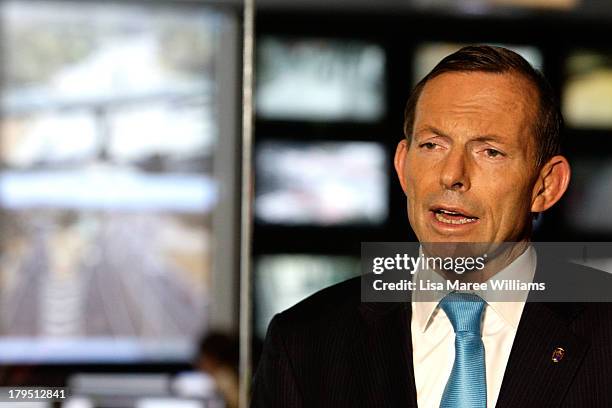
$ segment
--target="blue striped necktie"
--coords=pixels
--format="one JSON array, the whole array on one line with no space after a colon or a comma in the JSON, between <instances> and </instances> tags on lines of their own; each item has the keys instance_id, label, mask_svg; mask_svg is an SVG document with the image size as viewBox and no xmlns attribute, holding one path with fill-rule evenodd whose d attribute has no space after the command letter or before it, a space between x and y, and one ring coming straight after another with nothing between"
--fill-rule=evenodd
<instances>
[{"instance_id":1,"label":"blue striped necktie","mask_svg":"<svg viewBox=\"0 0 612 408\"><path fill-rule=\"evenodd\" d=\"M449 318L455 332L455 361L441 400L440 408L486 408L486 386L484 346L481 337L481 317L486 302L477 295L452 292L443 298L440 302L440 306Z\"/></svg>"}]
</instances>

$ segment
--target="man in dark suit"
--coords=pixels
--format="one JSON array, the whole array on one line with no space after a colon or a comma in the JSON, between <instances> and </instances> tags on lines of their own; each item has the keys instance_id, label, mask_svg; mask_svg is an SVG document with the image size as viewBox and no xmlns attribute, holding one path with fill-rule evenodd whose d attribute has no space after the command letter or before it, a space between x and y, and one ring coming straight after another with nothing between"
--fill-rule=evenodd
<instances>
[{"instance_id":1,"label":"man in dark suit","mask_svg":"<svg viewBox=\"0 0 612 408\"><path fill-rule=\"evenodd\" d=\"M498 302L473 296L430 303L415 303L415 299L400 303L361 302L359 278L327 288L274 317L268 329L264 351L254 378L252 402L253 407L602 407L612 407L612 307L607 303ZM529 280L538 281L554 273L560 267L544 257L537 256L529 244L533 215L547 210L561 198L569 184L570 166L560 152L561 115L547 81L518 54L500 47L475 46L464 48L444 59L416 86L406 106L405 134L396 151L395 166L406 197L409 221L420 242L520 242L501 267L489 273L527 274ZM590 269L571 265L568 277L593 275ZM598 276L603 285L608 285L609 279Z\"/></svg>"}]
</instances>

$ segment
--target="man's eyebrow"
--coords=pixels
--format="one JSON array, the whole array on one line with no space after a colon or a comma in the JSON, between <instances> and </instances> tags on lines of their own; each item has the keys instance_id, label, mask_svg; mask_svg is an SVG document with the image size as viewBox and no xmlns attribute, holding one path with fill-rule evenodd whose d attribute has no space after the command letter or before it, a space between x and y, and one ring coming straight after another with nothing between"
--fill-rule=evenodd
<instances>
[{"instance_id":1,"label":"man's eyebrow","mask_svg":"<svg viewBox=\"0 0 612 408\"><path fill-rule=\"evenodd\" d=\"M415 136L419 134L424 132L428 132L433 133L439 136L450 138L450 136L441 130L435 127L431 126L425 126L417 131L416 133L415 131Z\"/></svg>"},{"instance_id":2,"label":"man's eyebrow","mask_svg":"<svg viewBox=\"0 0 612 408\"><path fill-rule=\"evenodd\" d=\"M471 138L470 137L470 141L483 142L492 142L505 143L506 139L498 135L494 134L484 134L486 135L481 135ZM426 126L415 132L415 136L421 133L425 132L429 132L441 137L452 138L443 131L433 126Z\"/></svg>"},{"instance_id":3,"label":"man's eyebrow","mask_svg":"<svg viewBox=\"0 0 612 408\"><path fill-rule=\"evenodd\" d=\"M470 141L485 142L492 142L505 143L506 141L503 137L493 134L487 134L489 135L484 135L475 137L469 140L472 140Z\"/></svg>"}]
</instances>

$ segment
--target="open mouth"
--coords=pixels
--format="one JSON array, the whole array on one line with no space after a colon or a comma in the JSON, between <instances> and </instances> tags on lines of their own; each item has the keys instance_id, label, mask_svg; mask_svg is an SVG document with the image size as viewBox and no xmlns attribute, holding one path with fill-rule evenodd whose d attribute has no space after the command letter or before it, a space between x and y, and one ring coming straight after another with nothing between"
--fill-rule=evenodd
<instances>
[{"instance_id":1,"label":"open mouth","mask_svg":"<svg viewBox=\"0 0 612 408\"><path fill-rule=\"evenodd\" d=\"M445 224L460 225L475 223L479 218L471 215L465 214L459 211L442 208L436 208L431 210L432 211L436 220Z\"/></svg>"}]
</instances>

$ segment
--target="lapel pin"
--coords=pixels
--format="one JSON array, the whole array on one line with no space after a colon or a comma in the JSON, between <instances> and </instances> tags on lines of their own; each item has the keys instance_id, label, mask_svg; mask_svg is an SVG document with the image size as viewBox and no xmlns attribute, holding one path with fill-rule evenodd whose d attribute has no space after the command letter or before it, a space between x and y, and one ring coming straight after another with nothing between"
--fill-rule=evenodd
<instances>
[{"instance_id":1,"label":"lapel pin","mask_svg":"<svg viewBox=\"0 0 612 408\"><path fill-rule=\"evenodd\" d=\"M558 347L554 349L551 359L552 359L552 362L557 363L561 361L564 357L566 352L565 349L561 348L562 347Z\"/></svg>"}]
</instances>

